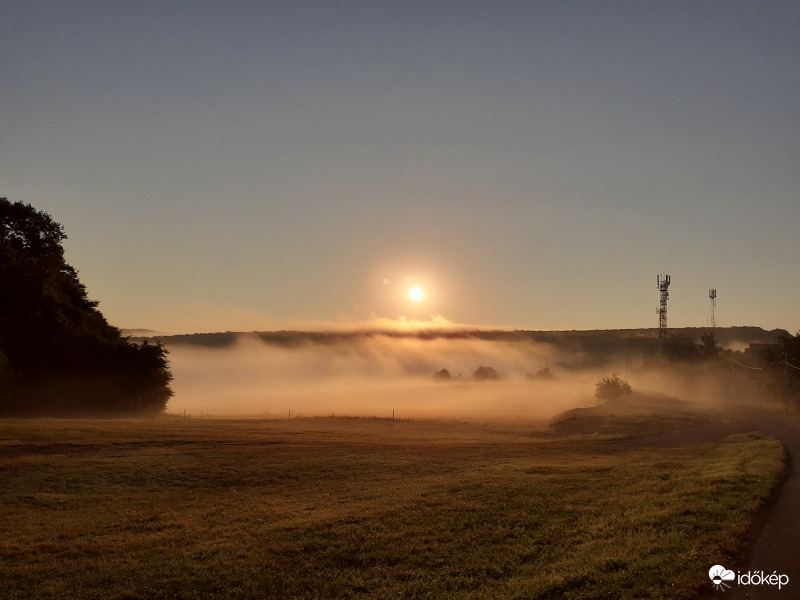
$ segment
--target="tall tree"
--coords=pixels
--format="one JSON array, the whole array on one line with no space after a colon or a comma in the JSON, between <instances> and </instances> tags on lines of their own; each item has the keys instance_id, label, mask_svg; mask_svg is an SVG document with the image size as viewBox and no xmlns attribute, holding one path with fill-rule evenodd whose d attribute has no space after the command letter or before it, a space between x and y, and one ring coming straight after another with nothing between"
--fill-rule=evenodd
<instances>
[{"instance_id":1,"label":"tall tree","mask_svg":"<svg viewBox=\"0 0 800 600\"><path fill-rule=\"evenodd\" d=\"M76 270L65 261L62 243L67 238L62 226L45 213L27 204L0 199L0 306L0 414L70 414L85 413L156 412L163 410L172 394L166 350L160 344L130 344L105 318L97 308L97 302L90 300Z\"/></svg>"},{"instance_id":2,"label":"tall tree","mask_svg":"<svg viewBox=\"0 0 800 600\"><path fill-rule=\"evenodd\" d=\"M716 359L720 357L722 353L722 348L717 343L716 337L712 331L706 331L700 338L697 348L699 354L702 359L709 360Z\"/></svg>"}]
</instances>

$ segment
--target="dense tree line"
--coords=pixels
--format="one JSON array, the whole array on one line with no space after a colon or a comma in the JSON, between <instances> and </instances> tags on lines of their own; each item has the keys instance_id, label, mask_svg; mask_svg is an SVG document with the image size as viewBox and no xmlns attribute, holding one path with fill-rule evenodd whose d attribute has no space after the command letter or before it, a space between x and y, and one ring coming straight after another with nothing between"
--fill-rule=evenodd
<instances>
[{"instance_id":1,"label":"dense tree line","mask_svg":"<svg viewBox=\"0 0 800 600\"><path fill-rule=\"evenodd\" d=\"M667 358L675 362L688 363L705 367L708 377L715 373L720 379L729 378L731 373L748 373L747 381L754 382L760 381L762 386L777 400L800 407L800 331L794 336L784 331L778 335L769 344L759 343L763 348L736 350L725 348L718 344L714 332L708 330L700 338L698 344L678 345L668 348Z\"/></svg>"},{"instance_id":2,"label":"dense tree line","mask_svg":"<svg viewBox=\"0 0 800 600\"><path fill-rule=\"evenodd\" d=\"M796 335L786 334L778 337L774 346L766 351L762 357L771 376L771 382L769 387L775 396L789 404L800 407L800 330Z\"/></svg>"},{"instance_id":3,"label":"dense tree line","mask_svg":"<svg viewBox=\"0 0 800 600\"><path fill-rule=\"evenodd\" d=\"M76 270L65 261L62 243L67 238L62 226L45 213L28 205L0 197L0 415L148 414L162 411L172 394L169 384L172 378L168 365L167 352L161 344L135 344L122 337L120 331L108 323L97 307L98 302L90 300Z\"/></svg>"}]
</instances>

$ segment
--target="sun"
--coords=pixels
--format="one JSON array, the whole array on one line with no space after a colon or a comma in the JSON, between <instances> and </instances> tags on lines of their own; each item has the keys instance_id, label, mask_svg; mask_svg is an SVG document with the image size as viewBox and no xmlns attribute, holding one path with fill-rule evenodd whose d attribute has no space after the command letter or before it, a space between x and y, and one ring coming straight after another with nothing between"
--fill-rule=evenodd
<instances>
[{"instance_id":1,"label":"sun","mask_svg":"<svg viewBox=\"0 0 800 600\"><path fill-rule=\"evenodd\" d=\"M409 296L413 301L417 302L422 299L424 295L424 291L419 287L413 287L409 292Z\"/></svg>"}]
</instances>

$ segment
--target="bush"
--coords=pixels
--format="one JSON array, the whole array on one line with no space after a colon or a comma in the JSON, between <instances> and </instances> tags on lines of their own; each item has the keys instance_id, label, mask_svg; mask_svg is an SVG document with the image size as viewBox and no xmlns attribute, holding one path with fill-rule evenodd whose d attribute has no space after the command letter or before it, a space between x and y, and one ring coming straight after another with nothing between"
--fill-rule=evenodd
<instances>
[{"instance_id":1,"label":"bush","mask_svg":"<svg viewBox=\"0 0 800 600\"><path fill-rule=\"evenodd\" d=\"M492 367L486 366L479 366L473 374L474 379L480 381L495 381L501 379L500 373Z\"/></svg>"},{"instance_id":2,"label":"bush","mask_svg":"<svg viewBox=\"0 0 800 600\"><path fill-rule=\"evenodd\" d=\"M554 374L550 371L549 367L545 366L534 374L526 373L526 379L531 380L551 380L555 378Z\"/></svg>"},{"instance_id":3,"label":"bush","mask_svg":"<svg viewBox=\"0 0 800 600\"><path fill-rule=\"evenodd\" d=\"M433 375L433 379L437 381L447 381L452 380L452 376L450 372L446 368L442 368L440 371L436 371Z\"/></svg>"},{"instance_id":4,"label":"bush","mask_svg":"<svg viewBox=\"0 0 800 600\"><path fill-rule=\"evenodd\" d=\"M611 377L606 377L597 382L595 394L598 399L609 401L613 401L624 396L630 395L632 392L631 386L624 380L615 375Z\"/></svg>"}]
</instances>

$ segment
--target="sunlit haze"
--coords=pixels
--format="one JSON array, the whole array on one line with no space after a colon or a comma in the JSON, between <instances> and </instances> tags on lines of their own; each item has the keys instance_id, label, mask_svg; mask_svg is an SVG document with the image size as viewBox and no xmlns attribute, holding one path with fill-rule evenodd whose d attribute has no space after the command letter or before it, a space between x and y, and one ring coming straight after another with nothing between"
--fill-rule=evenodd
<instances>
[{"instance_id":1,"label":"sunlit haze","mask_svg":"<svg viewBox=\"0 0 800 600\"><path fill-rule=\"evenodd\" d=\"M66 227L66 258L113 325L174 333L198 331L363 328L376 323L437 325L455 323L527 329L597 329L658 327L656 275L671 274L669 325L706 326L710 288L717 289L717 323L800 330L796 243L800 209L800 4L793 2L467 2L2 2L0 9L0 183L0 195L44 210Z\"/></svg>"}]
</instances>

